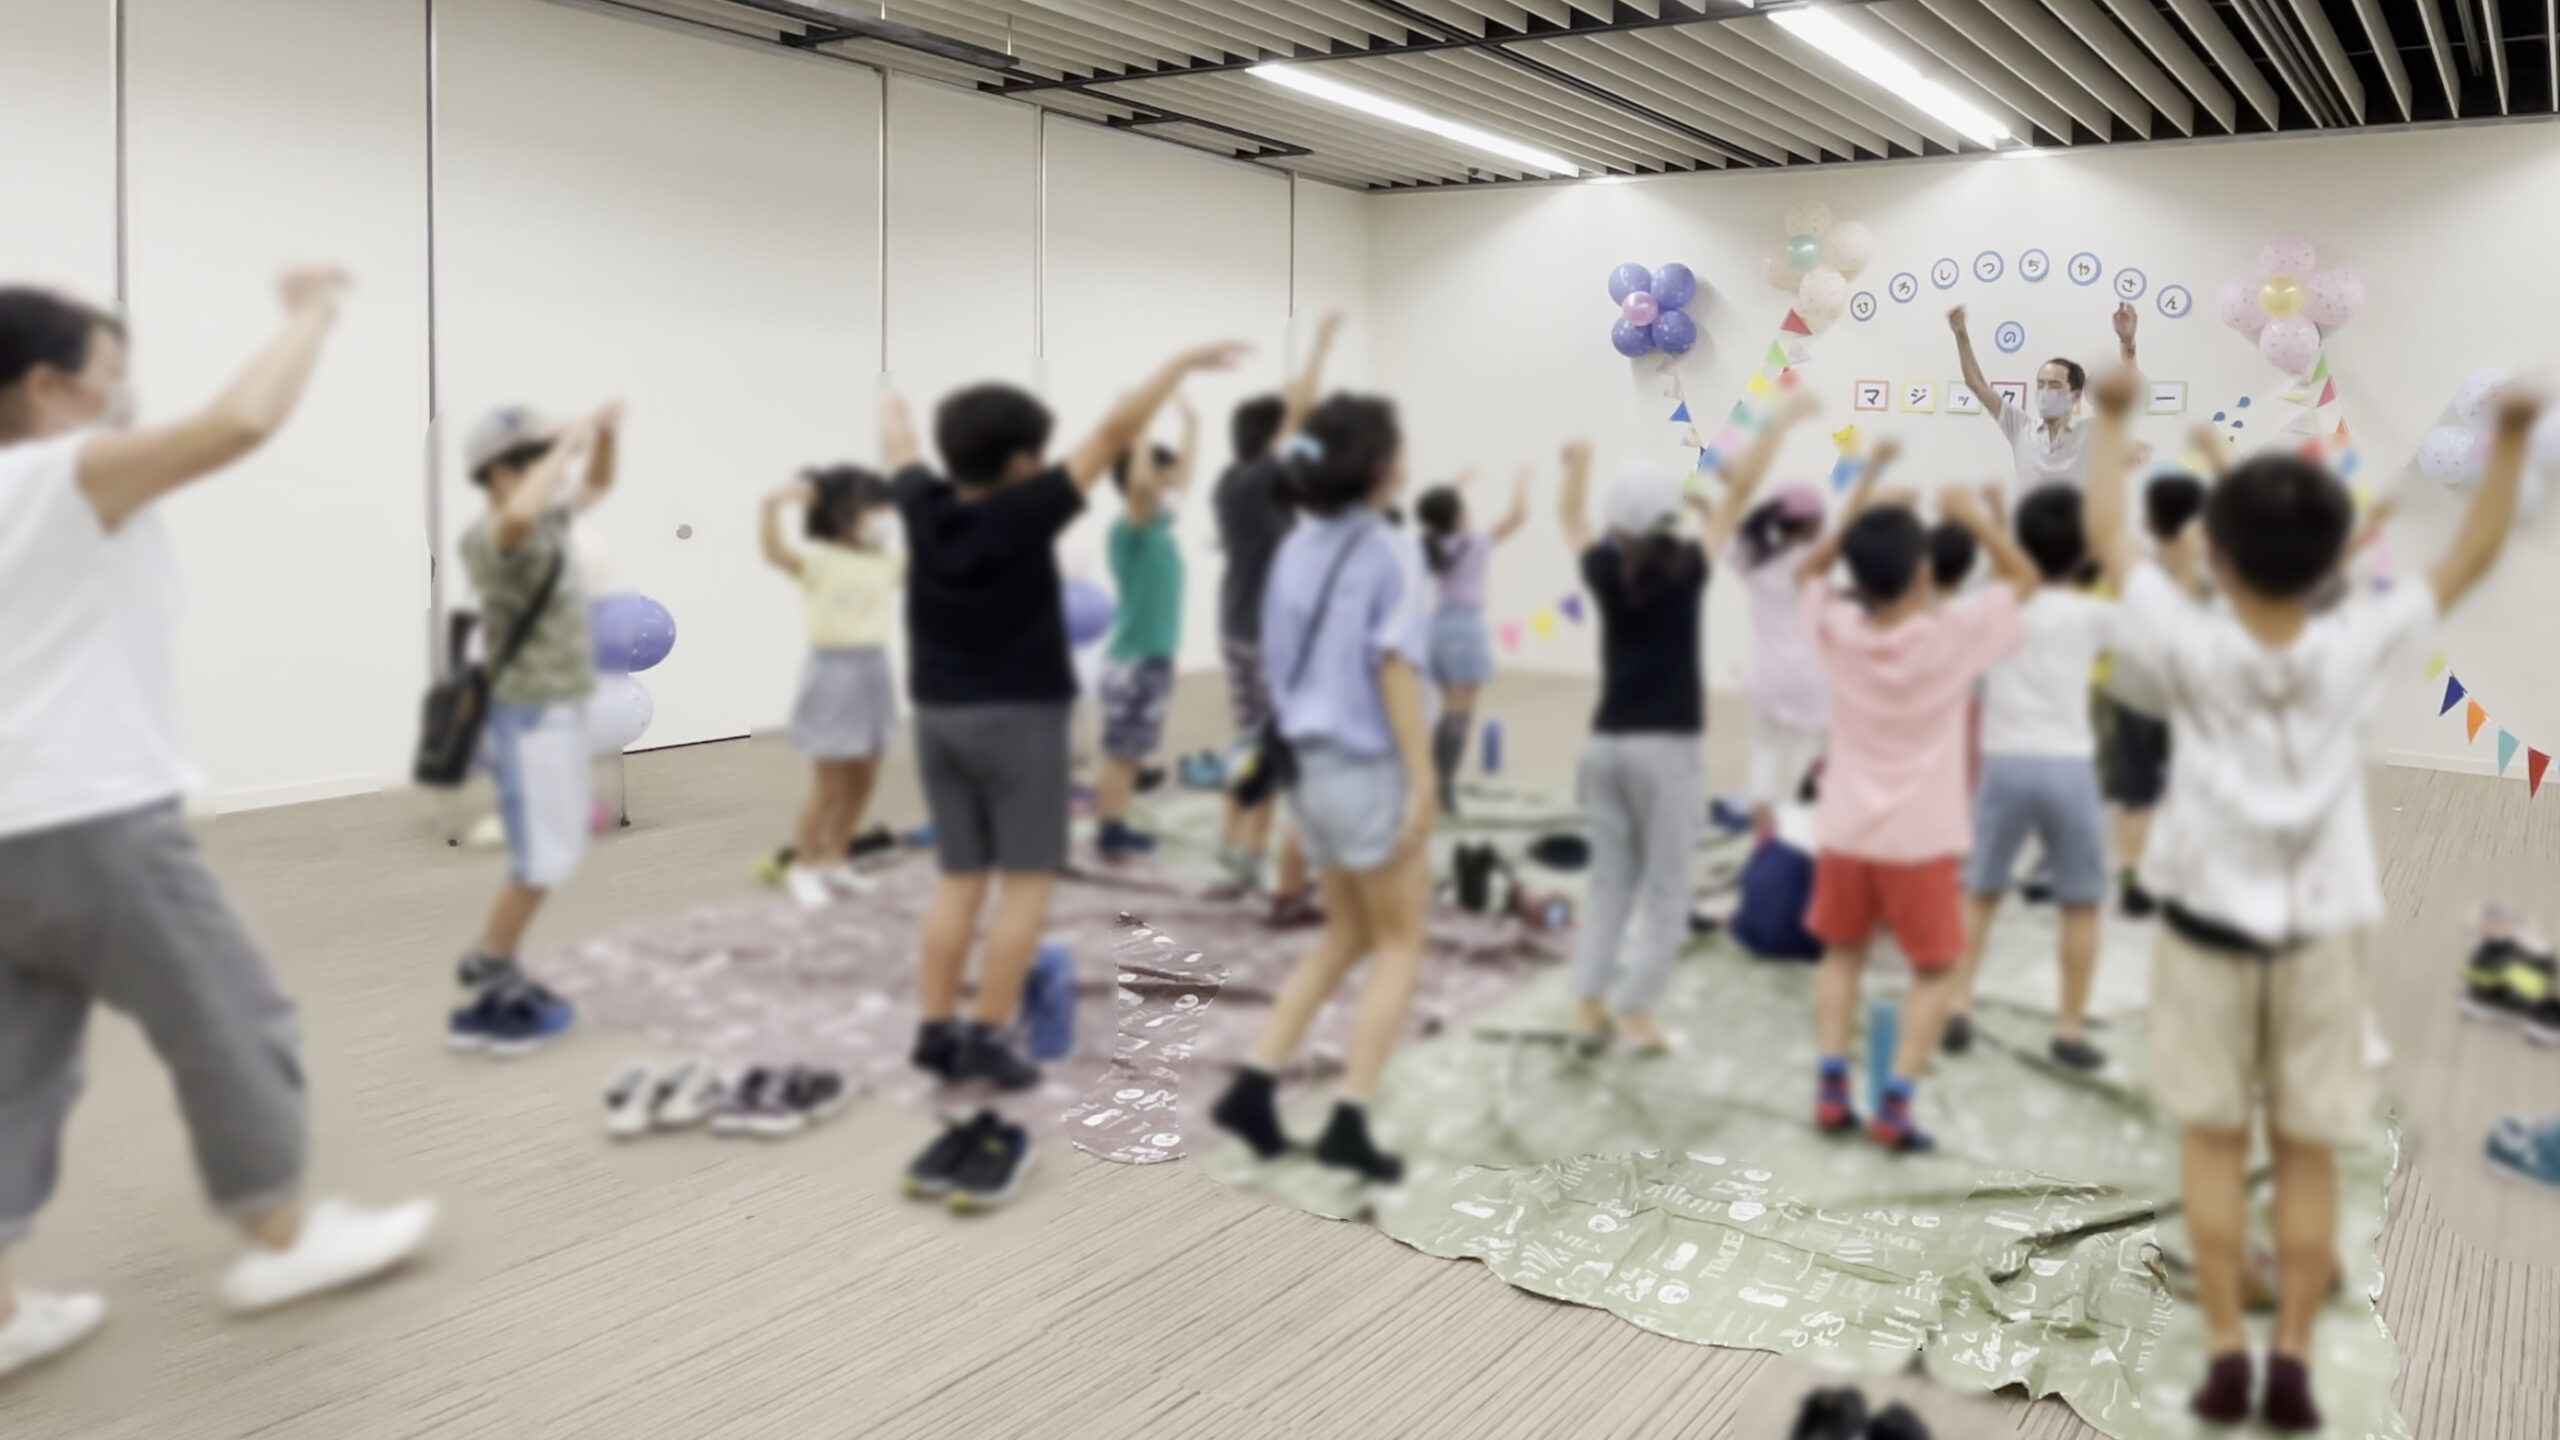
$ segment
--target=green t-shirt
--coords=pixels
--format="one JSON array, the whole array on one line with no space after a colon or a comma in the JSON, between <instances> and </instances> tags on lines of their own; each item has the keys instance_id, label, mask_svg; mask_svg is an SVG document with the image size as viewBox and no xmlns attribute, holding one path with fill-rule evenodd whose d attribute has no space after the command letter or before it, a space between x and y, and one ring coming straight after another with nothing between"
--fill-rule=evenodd
<instances>
[{"instance_id":1,"label":"green t-shirt","mask_svg":"<svg viewBox=\"0 0 2560 1440\"><path fill-rule=\"evenodd\" d=\"M1184 564L1173 537L1172 516L1161 511L1143 526L1132 526L1125 517L1114 521L1108 540L1109 563L1118 594L1117 623L1106 654L1113 660L1132 661L1174 657L1179 649L1183 608Z\"/></svg>"},{"instance_id":2,"label":"green t-shirt","mask_svg":"<svg viewBox=\"0 0 2560 1440\"><path fill-rule=\"evenodd\" d=\"M564 563L556 587L520 651L492 686L493 701L510 705L542 705L583 701L594 690L594 663L587 601L569 545L570 511L555 508L510 552L500 553L495 546L495 514L483 515L465 533L459 550L481 605L483 660L493 665L557 556Z\"/></svg>"}]
</instances>

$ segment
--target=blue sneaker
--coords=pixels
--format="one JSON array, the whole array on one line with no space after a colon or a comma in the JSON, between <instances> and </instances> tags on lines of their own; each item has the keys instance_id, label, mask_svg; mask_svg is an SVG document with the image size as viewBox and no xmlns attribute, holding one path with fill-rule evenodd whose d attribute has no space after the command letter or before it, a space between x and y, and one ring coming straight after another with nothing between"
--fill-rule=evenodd
<instances>
[{"instance_id":1,"label":"blue sneaker","mask_svg":"<svg viewBox=\"0 0 2560 1440\"><path fill-rule=\"evenodd\" d=\"M1116 861L1151 853L1158 847L1154 837L1130 828L1124 822L1112 821L1102 824L1096 839L1097 850L1105 861Z\"/></svg>"},{"instance_id":2,"label":"blue sneaker","mask_svg":"<svg viewBox=\"0 0 2560 1440\"><path fill-rule=\"evenodd\" d=\"M2511 1117L2502 1118L2487 1138L2486 1155L2493 1172L2551 1189L2560 1189L2560 1120L2526 1121Z\"/></svg>"},{"instance_id":3,"label":"blue sneaker","mask_svg":"<svg viewBox=\"0 0 2560 1440\"><path fill-rule=\"evenodd\" d=\"M529 981L510 986L494 987L482 993L474 1003L453 1013L448 1030L448 1048L458 1052L484 1051L496 1058L510 1059L528 1056L545 1041L567 1031L575 1019L574 1006L538 984Z\"/></svg>"}]
</instances>

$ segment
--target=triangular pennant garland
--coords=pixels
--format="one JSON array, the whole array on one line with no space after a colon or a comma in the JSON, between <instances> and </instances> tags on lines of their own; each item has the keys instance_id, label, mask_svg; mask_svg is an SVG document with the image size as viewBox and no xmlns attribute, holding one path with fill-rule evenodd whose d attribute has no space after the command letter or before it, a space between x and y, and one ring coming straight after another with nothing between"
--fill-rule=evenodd
<instances>
[{"instance_id":1,"label":"triangular pennant garland","mask_svg":"<svg viewBox=\"0 0 2560 1440\"><path fill-rule=\"evenodd\" d=\"M1752 425L1755 417L1752 407L1746 402L1738 402L1729 416L1729 424L1738 427L1746 427Z\"/></svg>"},{"instance_id":2,"label":"triangular pennant garland","mask_svg":"<svg viewBox=\"0 0 2560 1440\"><path fill-rule=\"evenodd\" d=\"M1686 423L1692 418L1687 406L1683 400L1677 407L1670 417L1671 423Z\"/></svg>"},{"instance_id":3,"label":"triangular pennant garland","mask_svg":"<svg viewBox=\"0 0 2560 1440\"><path fill-rule=\"evenodd\" d=\"M1732 425L1728 424L1719 433L1712 448L1715 452L1728 453L1742 449L1740 432Z\"/></svg>"},{"instance_id":4,"label":"triangular pennant garland","mask_svg":"<svg viewBox=\"0 0 2560 1440\"><path fill-rule=\"evenodd\" d=\"M2430 654L2427 670L2427 678L2431 680L2444 673L2449 662L2446 653L2440 650Z\"/></svg>"},{"instance_id":5,"label":"triangular pennant garland","mask_svg":"<svg viewBox=\"0 0 2560 1440\"><path fill-rule=\"evenodd\" d=\"M1534 634L1540 639L1553 638L1556 626L1556 618L1553 612L1543 609L1531 615L1529 623Z\"/></svg>"},{"instance_id":6,"label":"triangular pennant garland","mask_svg":"<svg viewBox=\"0 0 2560 1440\"><path fill-rule=\"evenodd\" d=\"M2439 712L2440 716L2451 712L2454 707L2463 701L2467 693L2466 689L2457 677L2448 675L2443 698Z\"/></svg>"},{"instance_id":7,"label":"triangular pennant garland","mask_svg":"<svg viewBox=\"0 0 2560 1440\"><path fill-rule=\"evenodd\" d=\"M2550 756L2536 749L2528 748L2527 753L2529 794L2538 796L2538 790L2550 761Z\"/></svg>"},{"instance_id":8,"label":"triangular pennant garland","mask_svg":"<svg viewBox=\"0 0 2560 1440\"><path fill-rule=\"evenodd\" d=\"M2480 730L2488 718L2486 712L2475 700L2468 703L2466 713L2466 737L2468 741L2475 741Z\"/></svg>"},{"instance_id":9,"label":"triangular pennant garland","mask_svg":"<svg viewBox=\"0 0 2560 1440\"><path fill-rule=\"evenodd\" d=\"M1780 371L1777 382L1777 386L1780 391L1791 391L1797 388L1800 383L1799 377L1793 367Z\"/></svg>"},{"instance_id":10,"label":"triangular pennant garland","mask_svg":"<svg viewBox=\"0 0 2560 1440\"><path fill-rule=\"evenodd\" d=\"M1790 363L1800 365L1808 363L1811 358L1810 346L1801 340L1792 340L1787 342L1785 352Z\"/></svg>"},{"instance_id":11,"label":"triangular pennant garland","mask_svg":"<svg viewBox=\"0 0 2560 1440\"><path fill-rule=\"evenodd\" d=\"M2315 382L2326 380L2330 377L2330 367L2324 350L2320 355L2310 379Z\"/></svg>"},{"instance_id":12,"label":"triangular pennant garland","mask_svg":"<svg viewBox=\"0 0 2560 1440\"><path fill-rule=\"evenodd\" d=\"M1756 372L1746 386L1746 393L1755 396L1766 396L1772 393L1773 389L1769 376L1765 371Z\"/></svg>"},{"instance_id":13,"label":"triangular pennant garland","mask_svg":"<svg viewBox=\"0 0 2560 1440\"><path fill-rule=\"evenodd\" d=\"M1809 337L1813 333L1810 327L1796 311L1790 309L1781 328L1784 333Z\"/></svg>"},{"instance_id":14,"label":"triangular pennant garland","mask_svg":"<svg viewBox=\"0 0 2560 1440\"><path fill-rule=\"evenodd\" d=\"M1567 619L1577 625L1582 624L1585 617L1583 597L1578 594L1568 594L1559 603L1559 608Z\"/></svg>"},{"instance_id":15,"label":"triangular pennant garland","mask_svg":"<svg viewBox=\"0 0 2560 1440\"><path fill-rule=\"evenodd\" d=\"M1770 367L1783 367L1790 363L1789 351L1780 343L1773 341L1762 363Z\"/></svg>"},{"instance_id":16,"label":"triangular pennant garland","mask_svg":"<svg viewBox=\"0 0 2560 1440\"><path fill-rule=\"evenodd\" d=\"M1714 472L1720 468L1721 458L1716 448L1711 446L1700 450L1696 469L1701 472Z\"/></svg>"},{"instance_id":17,"label":"triangular pennant garland","mask_svg":"<svg viewBox=\"0 0 2560 1440\"><path fill-rule=\"evenodd\" d=\"M2497 734L2497 747L2498 753L2497 768L2499 776L2503 776L2512 761L2520 742L2513 734L2501 727Z\"/></svg>"}]
</instances>

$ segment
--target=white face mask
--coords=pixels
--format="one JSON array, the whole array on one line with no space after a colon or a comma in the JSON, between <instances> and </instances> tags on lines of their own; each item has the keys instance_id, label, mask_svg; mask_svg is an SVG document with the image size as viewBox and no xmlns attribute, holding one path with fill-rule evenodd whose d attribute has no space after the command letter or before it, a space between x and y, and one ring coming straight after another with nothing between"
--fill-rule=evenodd
<instances>
[{"instance_id":1,"label":"white face mask","mask_svg":"<svg viewBox=\"0 0 2560 1440\"><path fill-rule=\"evenodd\" d=\"M877 548L886 544L892 533L892 519L886 511L875 511L863 518L857 528L857 541L863 545Z\"/></svg>"},{"instance_id":2,"label":"white face mask","mask_svg":"<svg viewBox=\"0 0 2560 1440\"><path fill-rule=\"evenodd\" d=\"M2039 415L2046 420L2059 420L2068 416L2074 408L2074 401L2070 392L2040 389L2036 396L2036 405Z\"/></svg>"}]
</instances>

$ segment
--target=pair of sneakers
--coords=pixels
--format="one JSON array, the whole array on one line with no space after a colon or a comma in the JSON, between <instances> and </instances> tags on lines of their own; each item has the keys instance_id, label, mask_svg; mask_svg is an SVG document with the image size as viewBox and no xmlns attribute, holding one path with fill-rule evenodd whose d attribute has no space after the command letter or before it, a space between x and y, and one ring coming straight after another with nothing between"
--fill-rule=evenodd
<instances>
[{"instance_id":1,"label":"pair of sneakers","mask_svg":"<svg viewBox=\"0 0 2560 1440\"><path fill-rule=\"evenodd\" d=\"M1034 1149L1026 1128L1003 1119L991 1109L983 1109L966 1120L946 1122L946 1128L907 1168L903 1188L913 1198L943 1201L956 1211L983 1211L1005 1204L1018 1193L1032 1165Z\"/></svg>"},{"instance_id":2,"label":"pair of sneakers","mask_svg":"<svg viewBox=\"0 0 2560 1440\"><path fill-rule=\"evenodd\" d=\"M501 1060L529 1056L544 1043L567 1031L574 1021L574 1008L568 1001L524 975L514 959L473 950L458 965L457 978L472 1000L450 1013L447 1046L456 1053L486 1053Z\"/></svg>"},{"instance_id":3,"label":"pair of sneakers","mask_svg":"<svg viewBox=\"0 0 2560 1440\"><path fill-rule=\"evenodd\" d=\"M841 1077L833 1071L803 1066L750 1068L731 1083L717 1113L710 1120L715 1134L786 1138L813 1127L839 1111L848 1096Z\"/></svg>"},{"instance_id":4,"label":"pair of sneakers","mask_svg":"<svg viewBox=\"0 0 2560 1440\"><path fill-rule=\"evenodd\" d=\"M704 1124L720 1109L728 1090L720 1074L706 1061L689 1058L665 1065L637 1062L617 1074L606 1089L607 1132L617 1139L632 1139L657 1131L679 1131Z\"/></svg>"},{"instance_id":5,"label":"pair of sneakers","mask_svg":"<svg viewBox=\"0 0 2560 1440\"><path fill-rule=\"evenodd\" d=\"M974 1022L926 1021L921 1024L910 1057L912 1065L936 1076L944 1085L983 1081L1002 1091L1019 1091L1036 1087L1043 1077L1040 1067L1024 1053L1017 1039L1003 1029Z\"/></svg>"},{"instance_id":6,"label":"pair of sneakers","mask_svg":"<svg viewBox=\"0 0 2560 1440\"><path fill-rule=\"evenodd\" d=\"M376 1209L325 1199L306 1210L293 1244L280 1250L253 1244L225 1275L219 1286L223 1301L236 1313L255 1313L361 1282L397 1268L421 1249L436 1218L436 1204L426 1199ZM58 1294L22 1289L14 1291L14 1313L0 1328L0 1377L72 1348L97 1330L107 1316L104 1298L92 1293Z\"/></svg>"},{"instance_id":7,"label":"pair of sneakers","mask_svg":"<svg viewBox=\"0 0 2560 1440\"><path fill-rule=\"evenodd\" d=\"M783 888L799 906L807 910L823 909L840 901L870 893L875 887L874 882L856 871L848 860L823 867L813 868L795 862L786 867L783 877Z\"/></svg>"},{"instance_id":8,"label":"pair of sneakers","mask_svg":"<svg viewBox=\"0 0 2560 1440\"><path fill-rule=\"evenodd\" d=\"M1931 1440L1931 1431L1916 1413L1897 1401L1871 1415L1864 1395L1852 1387L1817 1389L1806 1396L1788 1440Z\"/></svg>"}]
</instances>

